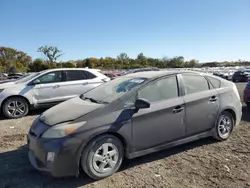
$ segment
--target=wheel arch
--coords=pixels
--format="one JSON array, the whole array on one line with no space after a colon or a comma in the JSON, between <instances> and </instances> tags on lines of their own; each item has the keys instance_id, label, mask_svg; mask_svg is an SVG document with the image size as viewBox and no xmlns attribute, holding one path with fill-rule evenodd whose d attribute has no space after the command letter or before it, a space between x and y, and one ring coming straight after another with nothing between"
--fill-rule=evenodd
<instances>
[{"instance_id":1,"label":"wheel arch","mask_svg":"<svg viewBox=\"0 0 250 188\"><path fill-rule=\"evenodd\" d=\"M236 113L234 109L230 108L226 108L222 110L221 113L224 112L230 112L228 113L232 114L234 121L236 121Z\"/></svg>"},{"instance_id":2,"label":"wheel arch","mask_svg":"<svg viewBox=\"0 0 250 188\"><path fill-rule=\"evenodd\" d=\"M79 150L77 162L78 162L78 175L81 170L82 170L81 163L82 154L87 145L92 141L97 138L101 136L107 135L111 135L115 137L120 140L124 148L124 157L128 156L127 155L127 153L129 149L128 143L124 137L120 134L116 132L108 131L104 132L101 132L97 133L90 137L87 141L83 143Z\"/></svg>"},{"instance_id":3,"label":"wheel arch","mask_svg":"<svg viewBox=\"0 0 250 188\"><path fill-rule=\"evenodd\" d=\"M16 97L21 98L25 100L29 106L29 109L31 107L31 103L30 102L26 97L18 95L13 95L6 97L2 102L1 107L1 111L3 109L3 105L8 99Z\"/></svg>"}]
</instances>

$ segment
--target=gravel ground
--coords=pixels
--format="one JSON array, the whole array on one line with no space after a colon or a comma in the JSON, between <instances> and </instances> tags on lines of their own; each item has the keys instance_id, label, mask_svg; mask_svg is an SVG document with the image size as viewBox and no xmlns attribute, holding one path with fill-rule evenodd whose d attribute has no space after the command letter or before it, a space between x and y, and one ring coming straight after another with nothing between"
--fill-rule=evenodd
<instances>
[{"instance_id":1,"label":"gravel ground","mask_svg":"<svg viewBox=\"0 0 250 188\"><path fill-rule=\"evenodd\" d=\"M215 142L212 138L205 139L146 156L131 160L126 160L123 165L122 169L111 177L95 182L83 174L79 178L73 177L56 179L47 174L35 170L30 164L27 157L26 134L31 123L41 111L37 111L24 118L15 120L10 120L0 119L0 187L10 188L15 187L31 188L42 187L54 187L52 188L61 187L73 188L80 187L113 187L121 188L132 187L168 187L179 188L222 187L233 188L250 187L250 116L248 109L244 105L242 120L240 124L235 130L229 140L224 142ZM241 96L246 83L240 83L237 86Z\"/></svg>"}]
</instances>

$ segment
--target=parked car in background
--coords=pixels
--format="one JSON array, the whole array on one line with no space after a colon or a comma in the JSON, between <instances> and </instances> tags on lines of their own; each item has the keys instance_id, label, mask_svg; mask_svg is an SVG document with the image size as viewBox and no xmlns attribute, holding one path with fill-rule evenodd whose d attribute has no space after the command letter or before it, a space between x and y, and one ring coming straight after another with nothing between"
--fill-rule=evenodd
<instances>
[{"instance_id":1,"label":"parked car in background","mask_svg":"<svg viewBox=\"0 0 250 188\"><path fill-rule=\"evenodd\" d=\"M234 83L214 76L199 73L178 71L174 72L153 71L149 72L141 72L119 77L89 91L79 96L69 100L47 110L33 122L28 134L29 156L30 162L35 168L49 172L55 177L59 177L79 174L80 168L93 179L101 179L111 175L119 169L124 157L133 158L206 137L212 136L218 140L225 140L229 138L233 129L240 121L242 113L242 108L238 91Z\"/></svg>"},{"instance_id":2,"label":"parked car in background","mask_svg":"<svg viewBox=\"0 0 250 188\"><path fill-rule=\"evenodd\" d=\"M6 74L2 73L0 73L0 80L4 80L8 78L8 76Z\"/></svg>"},{"instance_id":3,"label":"parked car in background","mask_svg":"<svg viewBox=\"0 0 250 188\"><path fill-rule=\"evenodd\" d=\"M250 108L250 80L249 80L244 90L244 92L243 96L245 104Z\"/></svg>"},{"instance_id":4,"label":"parked car in background","mask_svg":"<svg viewBox=\"0 0 250 188\"><path fill-rule=\"evenodd\" d=\"M232 80L233 75L235 71L230 71L232 70L228 71L224 71L218 72L214 72L213 75L223 78L227 80Z\"/></svg>"},{"instance_id":5,"label":"parked car in background","mask_svg":"<svg viewBox=\"0 0 250 188\"><path fill-rule=\"evenodd\" d=\"M237 71L233 74L232 79L233 82L247 82L250 76L250 70L241 70Z\"/></svg>"},{"instance_id":6,"label":"parked car in background","mask_svg":"<svg viewBox=\"0 0 250 188\"><path fill-rule=\"evenodd\" d=\"M8 74L8 79L17 79L23 77L24 75L20 73L12 73L14 74L10 73L12 74Z\"/></svg>"},{"instance_id":7,"label":"parked car in background","mask_svg":"<svg viewBox=\"0 0 250 188\"><path fill-rule=\"evenodd\" d=\"M117 73L105 73L103 74L112 79L119 77L118 76L120 75Z\"/></svg>"},{"instance_id":8,"label":"parked car in background","mask_svg":"<svg viewBox=\"0 0 250 188\"><path fill-rule=\"evenodd\" d=\"M4 83L0 84L0 104L3 114L8 118L19 118L25 116L29 111L29 110L34 108L49 107L76 96L102 84L111 79L102 74L98 70L92 69L66 68L63 69L51 69L36 73L33 73L15 81L15 82Z\"/></svg>"}]
</instances>

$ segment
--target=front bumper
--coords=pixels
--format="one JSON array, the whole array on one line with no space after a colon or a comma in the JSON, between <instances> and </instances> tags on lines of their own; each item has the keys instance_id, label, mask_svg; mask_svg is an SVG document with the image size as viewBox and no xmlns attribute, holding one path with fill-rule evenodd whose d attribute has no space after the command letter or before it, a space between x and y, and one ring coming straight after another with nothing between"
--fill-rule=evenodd
<instances>
[{"instance_id":1,"label":"front bumper","mask_svg":"<svg viewBox=\"0 0 250 188\"><path fill-rule=\"evenodd\" d=\"M44 139L39 136L39 132L38 130L34 136L34 128L32 131L32 127L40 127L38 128L48 126L40 122L36 122L40 124L38 126L32 125L31 130L27 137L29 149L29 159L32 165L37 169L43 171L50 172L54 177L75 176L79 174L79 152L81 144L81 139L74 137L69 138L69 137L62 138L58 139ZM47 159L48 152L55 154L52 161Z\"/></svg>"}]
</instances>

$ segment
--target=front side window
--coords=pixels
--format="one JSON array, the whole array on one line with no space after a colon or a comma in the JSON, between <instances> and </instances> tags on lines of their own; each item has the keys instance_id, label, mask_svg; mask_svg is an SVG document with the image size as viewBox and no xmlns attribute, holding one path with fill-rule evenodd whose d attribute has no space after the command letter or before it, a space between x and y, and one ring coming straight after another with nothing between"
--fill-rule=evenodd
<instances>
[{"instance_id":1,"label":"front side window","mask_svg":"<svg viewBox=\"0 0 250 188\"><path fill-rule=\"evenodd\" d=\"M62 71L54 71L56 72L51 72L41 76L38 78L36 79L42 84L49 83L62 82Z\"/></svg>"},{"instance_id":2,"label":"front side window","mask_svg":"<svg viewBox=\"0 0 250 188\"><path fill-rule=\"evenodd\" d=\"M138 92L138 97L141 98L147 99L149 102L153 102L170 99L173 98L178 97L178 88L177 81L175 76L171 76L171 77L166 78L155 81L149 84Z\"/></svg>"},{"instance_id":3,"label":"front side window","mask_svg":"<svg viewBox=\"0 0 250 188\"><path fill-rule=\"evenodd\" d=\"M204 91L209 90L209 86L207 81L203 76L197 75L193 75L183 74L182 77L183 77L185 92L187 94L191 94Z\"/></svg>"}]
</instances>

